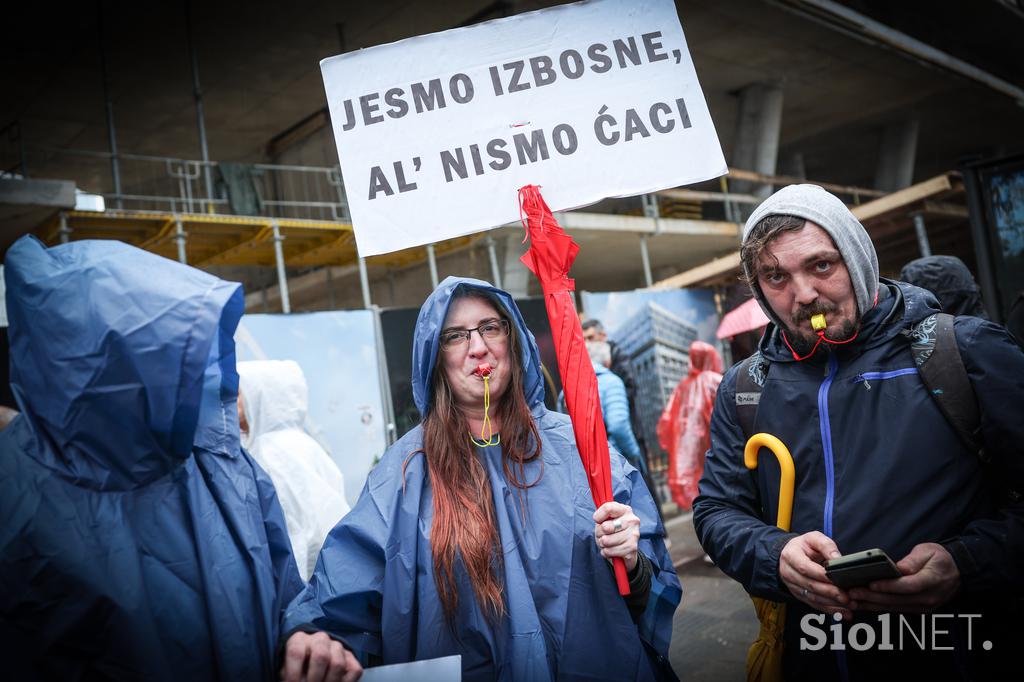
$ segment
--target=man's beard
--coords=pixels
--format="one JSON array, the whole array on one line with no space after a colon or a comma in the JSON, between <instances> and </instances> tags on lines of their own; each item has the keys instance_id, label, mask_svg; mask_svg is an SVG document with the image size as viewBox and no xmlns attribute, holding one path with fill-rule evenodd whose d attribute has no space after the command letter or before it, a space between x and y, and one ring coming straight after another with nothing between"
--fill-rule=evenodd
<instances>
[{"instance_id":1,"label":"man's beard","mask_svg":"<svg viewBox=\"0 0 1024 682\"><path fill-rule=\"evenodd\" d=\"M792 318L796 328L786 325L786 335L792 350L802 357L811 353L819 342L819 335L811 329L810 319L815 315L835 313L839 311L839 307L831 303L815 302L800 309ZM831 350L831 346L826 342L833 341L839 342L848 340L855 335L859 326L859 317L851 320L845 320L837 327L830 327L825 330L825 351Z\"/></svg>"}]
</instances>

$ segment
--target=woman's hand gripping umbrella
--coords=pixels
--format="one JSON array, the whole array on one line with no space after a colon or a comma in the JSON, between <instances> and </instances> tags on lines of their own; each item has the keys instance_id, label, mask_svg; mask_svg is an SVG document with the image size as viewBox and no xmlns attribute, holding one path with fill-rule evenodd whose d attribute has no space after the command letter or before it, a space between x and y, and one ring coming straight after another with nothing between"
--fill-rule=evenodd
<instances>
[{"instance_id":1,"label":"woman's hand gripping umbrella","mask_svg":"<svg viewBox=\"0 0 1024 682\"><path fill-rule=\"evenodd\" d=\"M750 648L747 659L747 682L774 682L783 680L782 669L783 639L786 605L760 598L752 597L760 625L759 635ZM777 458L781 473L779 500L777 514L777 527L789 532L792 515L795 473L792 457L786 446L776 437L766 433L759 433L752 436L747 442L744 453L744 464L750 470L757 469L759 449L763 447L768 448Z\"/></svg>"}]
</instances>

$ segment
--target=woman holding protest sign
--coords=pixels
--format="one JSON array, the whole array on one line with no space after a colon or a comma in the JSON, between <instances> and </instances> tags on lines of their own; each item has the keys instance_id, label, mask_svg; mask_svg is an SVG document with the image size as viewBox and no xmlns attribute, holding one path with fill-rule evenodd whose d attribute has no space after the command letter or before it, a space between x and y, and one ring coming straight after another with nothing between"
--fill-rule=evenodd
<instances>
[{"instance_id":1,"label":"woman holding protest sign","mask_svg":"<svg viewBox=\"0 0 1024 682\"><path fill-rule=\"evenodd\" d=\"M613 452L612 469L615 500L595 511L569 419L545 409L539 351L510 295L481 281L449 277L426 300L418 317L414 345L414 398L425 420L390 448L370 475L358 503L329 535L307 589L288 608L285 619L285 680L327 672L328 648L341 642L365 664L402 662L460 655L464 679L538 680L559 679L673 679L666 660L671 621L682 592L666 549L656 509L639 473ZM620 597L607 559L622 556L629 570L631 596Z\"/></svg>"}]
</instances>

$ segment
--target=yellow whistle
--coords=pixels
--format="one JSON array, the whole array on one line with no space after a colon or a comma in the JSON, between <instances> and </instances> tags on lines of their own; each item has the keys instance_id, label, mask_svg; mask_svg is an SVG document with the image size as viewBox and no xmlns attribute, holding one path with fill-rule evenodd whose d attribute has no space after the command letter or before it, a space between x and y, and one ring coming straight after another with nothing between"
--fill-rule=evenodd
<instances>
[{"instance_id":1,"label":"yellow whistle","mask_svg":"<svg viewBox=\"0 0 1024 682\"><path fill-rule=\"evenodd\" d=\"M825 316L822 314L814 314L811 319L811 324L814 331L820 331L825 330L827 326Z\"/></svg>"}]
</instances>

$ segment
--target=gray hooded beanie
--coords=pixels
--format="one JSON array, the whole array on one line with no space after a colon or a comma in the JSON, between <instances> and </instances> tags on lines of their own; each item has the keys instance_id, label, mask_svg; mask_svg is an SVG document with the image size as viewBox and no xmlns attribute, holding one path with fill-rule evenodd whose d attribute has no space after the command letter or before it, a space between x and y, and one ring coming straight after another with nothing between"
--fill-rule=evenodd
<instances>
[{"instance_id":1,"label":"gray hooded beanie","mask_svg":"<svg viewBox=\"0 0 1024 682\"><path fill-rule=\"evenodd\" d=\"M800 184L788 186L778 191L761 203L748 219L743 229L742 240L745 243L755 225L769 215L787 215L799 217L819 225L829 234L843 258L850 276L858 307L858 311L861 316L874 305L879 281L879 269L875 248L863 226L840 199L817 185ZM780 321L766 301L753 273L747 270L746 275L749 281L753 282L752 289L761 307L772 321L779 325Z\"/></svg>"}]
</instances>

